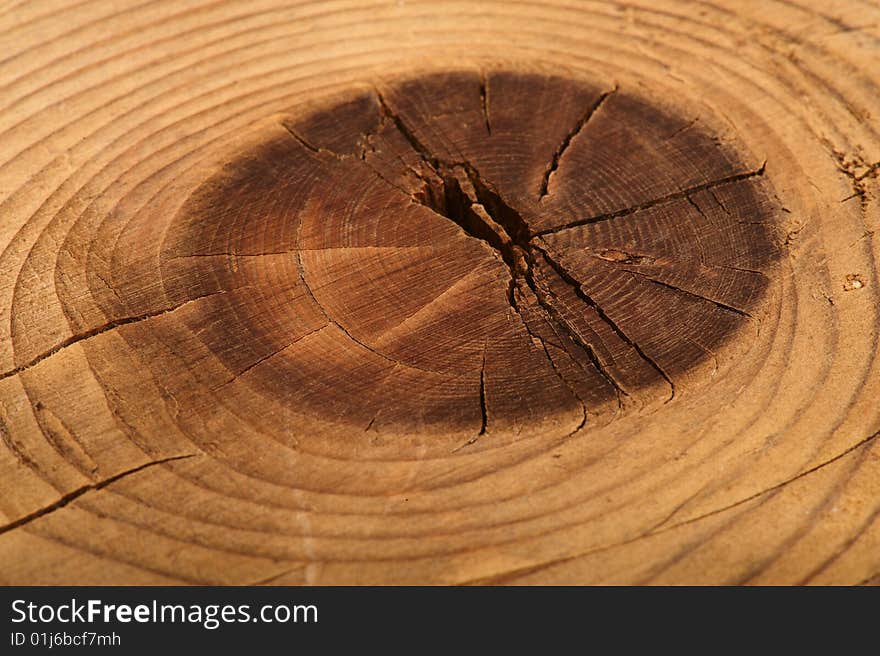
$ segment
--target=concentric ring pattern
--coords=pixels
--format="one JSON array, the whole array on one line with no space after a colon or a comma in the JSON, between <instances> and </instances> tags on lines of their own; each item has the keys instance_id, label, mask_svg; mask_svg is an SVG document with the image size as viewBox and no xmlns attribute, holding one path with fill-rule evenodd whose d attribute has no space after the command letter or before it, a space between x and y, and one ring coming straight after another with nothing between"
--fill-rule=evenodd
<instances>
[{"instance_id":1,"label":"concentric ring pattern","mask_svg":"<svg viewBox=\"0 0 880 656\"><path fill-rule=\"evenodd\" d=\"M2 13L0 204L0 583L802 583L867 583L880 573L877 251L880 77L880 8L854 0L837 14L811 3L635 2L367 2L18 3Z\"/></svg>"}]
</instances>

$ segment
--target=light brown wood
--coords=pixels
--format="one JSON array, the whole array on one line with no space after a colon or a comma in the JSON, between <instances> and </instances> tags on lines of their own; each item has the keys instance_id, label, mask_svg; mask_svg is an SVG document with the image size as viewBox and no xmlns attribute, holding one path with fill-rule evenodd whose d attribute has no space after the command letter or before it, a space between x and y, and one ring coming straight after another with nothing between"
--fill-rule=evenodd
<instances>
[{"instance_id":1,"label":"light brown wood","mask_svg":"<svg viewBox=\"0 0 880 656\"><path fill-rule=\"evenodd\" d=\"M0 583L358 584L363 583L876 583L880 567L880 480L877 239L880 162L880 6L864 2L394 2L6 3L0 15L0 209Z\"/></svg>"}]
</instances>

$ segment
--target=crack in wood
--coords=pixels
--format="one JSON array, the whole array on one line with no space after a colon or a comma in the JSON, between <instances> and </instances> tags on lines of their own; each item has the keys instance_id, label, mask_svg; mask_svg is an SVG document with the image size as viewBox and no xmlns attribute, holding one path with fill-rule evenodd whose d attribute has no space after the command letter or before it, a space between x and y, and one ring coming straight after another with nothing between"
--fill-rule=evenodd
<instances>
[{"instance_id":1,"label":"crack in wood","mask_svg":"<svg viewBox=\"0 0 880 656\"><path fill-rule=\"evenodd\" d=\"M268 354L261 357L237 373L231 378L220 385L211 388L211 392L215 392L230 384L264 362L272 358L305 339L325 329L332 324L329 322L320 327L309 331L283 346L274 350Z\"/></svg>"},{"instance_id":2,"label":"crack in wood","mask_svg":"<svg viewBox=\"0 0 880 656\"><path fill-rule=\"evenodd\" d=\"M834 463L880 438L880 430L860 440L840 453L783 481L734 502L668 526L662 527L674 514L669 515L663 522L631 538L578 553L511 570L494 575L466 581L458 581L458 585L489 584L498 584L543 571L549 568L595 554L630 545L677 529L730 510L768 494L774 494L794 482L812 474ZM686 505L687 501L676 508L676 512ZM689 498L696 498L695 494Z\"/></svg>"},{"instance_id":3,"label":"crack in wood","mask_svg":"<svg viewBox=\"0 0 880 656\"><path fill-rule=\"evenodd\" d=\"M555 151L547 168L544 173L539 192L539 199L544 199L549 193L549 186L550 180L557 170L559 166L561 159L571 143L581 132L606 100L610 96L617 91L616 85L614 88L601 94L594 104L590 106L581 118L569 132L565 136Z\"/></svg>"},{"instance_id":4,"label":"crack in wood","mask_svg":"<svg viewBox=\"0 0 880 656\"><path fill-rule=\"evenodd\" d=\"M627 216L650 208L677 200L685 199L691 195L701 191L710 190L723 185L742 181L763 176L766 169L766 161L758 169L720 178L713 181L690 187L684 190L678 191L632 206L611 212L580 219L557 226L536 232L533 236L543 236L557 233L577 227Z\"/></svg>"},{"instance_id":5,"label":"crack in wood","mask_svg":"<svg viewBox=\"0 0 880 656\"><path fill-rule=\"evenodd\" d=\"M733 313L742 317L752 319L752 314L731 305L726 304L716 300L688 290L683 289L670 283L659 280L639 271L628 269L622 266L622 270L632 275L656 285L695 299L701 301L710 303L722 310Z\"/></svg>"},{"instance_id":6,"label":"crack in wood","mask_svg":"<svg viewBox=\"0 0 880 656\"><path fill-rule=\"evenodd\" d=\"M604 322L614 331L617 336L629 346L663 378L670 387L670 395L666 402L671 401L676 395L675 385L671 378L654 359L647 355L641 346L624 331L616 322L612 320L598 303L584 291L582 286L577 280L561 263L550 256L548 247L537 246L538 237L531 241L536 249L543 254L545 259L563 281L567 283L581 300L595 311Z\"/></svg>"},{"instance_id":7,"label":"crack in wood","mask_svg":"<svg viewBox=\"0 0 880 656\"><path fill-rule=\"evenodd\" d=\"M588 412L586 404L577 391L565 377L558 368L549 351L549 348L558 348L547 343L543 338L537 337L553 370L557 377L570 391L576 400L580 403L582 414L582 418L577 427L565 437L571 437L578 433L587 424L588 418Z\"/></svg>"},{"instance_id":8,"label":"crack in wood","mask_svg":"<svg viewBox=\"0 0 880 656\"><path fill-rule=\"evenodd\" d=\"M201 454L195 453L173 456L145 463L121 472L98 482L79 487L64 495L53 503L25 515L0 527L0 535L21 527L65 507L88 492L101 490L125 478L156 466L195 457Z\"/></svg>"},{"instance_id":9,"label":"crack in wood","mask_svg":"<svg viewBox=\"0 0 880 656\"><path fill-rule=\"evenodd\" d=\"M579 299L595 311L602 321L660 375L670 387L669 401L675 396L675 386L671 379L661 367L603 311L596 302L584 293L576 279L553 259L545 248L540 248L522 216L485 182L473 165L466 161L445 161L433 154L416 135L414 130L393 111L382 94L376 90L382 116L392 121L411 147L429 166L436 176L442 189L425 194L426 199L443 198L442 208L427 200L419 201L437 214L453 221L469 235L485 242L499 254L508 267L511 276L507 301L522 320L528 333L535 336L523 318L515 300L513 290L521 279L531 289L550 322L562 327L571 341L584 351L590 361L615 390L620 405L622 396L629 395L598 357L594 347L581 337L577 329L562 317L561 313L552 308L550 297L535 281L533 271L536 249L540 252L555 273L574 290ZM597 109L612 91L604 94L586 115L581 127ZM463 180L469 182L468 189L464 189Z\"/></svg>"},{"instance_id":10,"label":"crack in wood","mask_svg":"<svg viewBox=\"0 0 880 656\"><path fill-rule=\"evenodd\" d=\"M484 349L480 371L479 384L479 399L481 414L481 426L477 436L477 438L486 434L488 426L488 410L486 396L485 368L486 364L486 350Z\"/></svg>"},{"instance_id":11,"label":"crack in wood","mask_svg":"<svg viewBox=\"0 0 880 656\"><path fill-rule=\"evenodd\" d=\"M198 300L225 293L228 290L221 290L192 298L179 304L156 311L110 321L87 331L73 335L33 358L28 362L0 374L0 380L14 376L30 369L66 348L73 345L109 332L119 327L133 324L165 315Z\"/></svg>"},{"instance_id":12,"label":"crack in wood","mask_svg":"<svg viewBox=\"0 0 880 656\"><path fill-rule=\"evenodd\" d=\"M317 147L311 143L289 125L283 121L281 124L294 139L300 144L310 151L317 154L317 153L324 152L333 153L331 151ZM333 155L338 157L340 156L335 154Z\"/></svg>"},{"instance_id":13,"label":"crack in wood","mask_svg":"<svg viewBox=\"0 0 880 656\"><path fill-rule=\"evenodd\" d=\"M480 78L480 104L486 130L487 134L491 136L492 132L490 119L489 106L489 89L488 78L485 71L481 71Z\"/></svg>"},{"instance_id":14,"label":"crack in wood","mask_svg":"<svg viewBox=\"0 0 880 656\"><path fill-rule=\"evenodd\" d=\"M503 103L508 83L481 71L460 88L433 90L457 97L454 103L426 113L422 85L371 89L325 112L280 122L292 142L277 137L286 163L294 153L296 175L313 176L312 168L320 165L333 189L309 201L308 234L302 231L306 216L299 217L294 233L296 248L290 248L309 300L324 318L365 351L395 365L427 372L432 369L407 331L392 331L384 324L344 310L336 321L318 300L309 282L322 280L321 268L305 271L303 252L351 248L315 223L326 205L356 243L372 244L376 238L345 222L366 220L392 203L403 206L403 198L458 226L464 235L484 242L491 257L481 258L480 277L449 300L451 308L420 306L393 326L404 325L411 315L433 323L433 313L452 308L454 314L443 322L461 321L471 311L460 304L484 290L506 284L507 319L519 322L503 331L514 331L518 340L528 337L527 350L506 353L504 357L531 359L552 382L545 395L570 409L576 398L584 416L615 396L619 410L630 396L638 402L644 386L652 397L668 390L668 401L676 396L675 376L712 352L693 348L691 335L664 336L669 327L657 322L658 335L640 329L640 319L656 321L657 307L638 308L584 287L584 272L566 261L545 236L581 225L627 215L678 199L686 199L708 223L715 225L690 196L704 190L727 201L722 220L742 204L750 208L757 200L746 186L714 194L715 188L764 174L765 166L742 173L707 175L708 182L688 187L685 181L666 188L675 190L642 202L622 202L619 210L541 230L549 207L517 186L523 173L519 166L495 168L495 157L508 150L507 133L492 134L491 103ZM553 180L555 194L578 181L567 169L559 176L561 161L593 145L584 129L603 106L606 112L629 112L630 96L621 96L621 103L603 104L618 88L607 91L592 90L565 110L573 125L561 140L551 139L530 163L530 179ZM587 255L609 262L625 276L638 277L651 285L691 296L747 318L752 297L729 304L725 295L717 301L684 288L644 266L672 266L677 253L667 253L664 243L644 249L639 235L626 236L625 232L613 238L621 248L590 248L588 239L574 239ZM696 142L706 138L693 122L659 136ZM406 208L405 218L394 219L408 233L417 234L425 217ZM358 206L343 205L349 179L366 193ZM388 246L388 257L398 257L393 250L408 249L409 235L397 246ZM362 422L375 431L376 412L367 412ZM399 342L406 348L387 357L385 350ZM680 270L689 276L700 275L702 268L687 267ZM454 113L469 111L466 123L457 122ZM498 180L485 178L481 167L491 168ZM413 273L430 263L419 255ZM736 325L717 316L725 331ZM276 351L253 362L246 371L271 357ZM456 337L455 349L470 349ZM676 299L657 292L660 297L674 303ZM698 218L688 214L687 221L698 223ZM547 338L560 353L548 348ZM233 247L222 250L234 257Z\"/></svg>"},{"instance_id":15,"label":"crack in wood","mask_svg":"<svg viewBox=\"0 0 880 656\"><path fill-rule=\"evenodd\" d=\"M543 288L538 282L533 279L534 291L536 298L549 317L554 320L548 323L557 335L561 337L556 329L557 327L562 329L567 339L582 351L593 366L615 391L617 398L618 407L622 407L623 401L622 397L630 396L628 392L622 384L613 375L606 364L599 358L593 345L582 337L576 327L571 324L555 306L554 301L549 300L556 297L551 290ZM580 363L575 360L582 369Z\"/></svg>"}]
</instances>

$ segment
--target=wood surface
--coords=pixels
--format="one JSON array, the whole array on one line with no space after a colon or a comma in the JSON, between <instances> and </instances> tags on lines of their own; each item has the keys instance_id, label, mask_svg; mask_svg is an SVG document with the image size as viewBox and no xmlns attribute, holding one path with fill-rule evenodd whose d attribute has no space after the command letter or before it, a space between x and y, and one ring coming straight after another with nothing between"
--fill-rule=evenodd
<instances>
[{"instance_id":1,"label":"wood surface","mask_svg":"<svg viewBox=\"0 0 880 656\"><path fill-rule=\"evenodd\" d=\"M0 584L740 584L877 584L880 568L880 380L878 373L878 225L880 218L880 4L858 0L738 2L447 2L435 1L199 2L4 2L0 15Z\"/></svg>"}]
</instances>

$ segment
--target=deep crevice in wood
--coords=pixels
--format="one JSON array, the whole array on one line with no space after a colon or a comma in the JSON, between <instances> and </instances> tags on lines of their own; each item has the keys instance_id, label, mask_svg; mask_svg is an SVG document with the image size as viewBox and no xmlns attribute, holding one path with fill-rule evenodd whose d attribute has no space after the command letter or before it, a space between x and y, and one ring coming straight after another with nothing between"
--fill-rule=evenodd
<instances>
[{"instance_id":1,"label":"deep crevice in wood","mask_svg":"<svg viewBox=\"0 0 880 656\"><path fill-rule=\"evenodd\" d=\"M292 254L309 304L348 341L359 346L364 364L340 362L342 367L394 367L365 384L377 389L380 380L423 376L427 405L437 384L451 390L473 374L477 339L491 345L483 373L484 395L493 399L500 435L508 428L518 433L516 399L542 404L528 411L531 419L573 412L576 402L583 418L612 409L674 398L679 374L709 357L718 360L710 348L739 324L712 317L700 330L711 331L698 339L673 325L705 311L695 307L716 299L715 307L743 309L742 319L767 285L766 275L742 285L722 272L752 269L709 245L708 256L725 264L707 265L698 231L716 231L727 222L735 226L744 212L763 212L758 185L752 182L733 189L722 186L763 176L764 167L749 170L691 121L654 138L660 150L719 157L719 163L706 163L714 171L740 171L662 193L675 180L701 179L701 168L663 172L643 187L627 185L608 196L622 209L572 221L580 206L601 207L605 202L585 196L578 186L591 184L592 168L647 143L631 126L681 123L617 88L605 92L570 81L484 71L475 74L432 77L359 92L327 108L280 121L286 136L244 153L202 200L203 210L187 209L182 216L194 226L240 206L268 235L285 226L276 210L287 206L298 215L293 241L283 247L216 245L232 259L216 266L237 269L236 255ZM433 308L437 289L453 289L458 275L437 260L438 279L426 265L433 249L409 251L408 240L420 243L418 223L407 223L402 246L381 245L385 207L397 207L410 221L426 221L406 208L415 203L486 245L498 262L484 261L472 244L460 248L482 261L470 282ZM579 117L567 132L564 125L538 126L537 143L545 130L555 134L532 152L513 142L511 126L528 114L503 102L511 84L550 88L568 103L567 115ZM264 386L291 363L310 357L311 346L272 340L250 361L231 358L226 369L254 374L241 387ZM517 325L496 323L491 333L473 333L467 325L435 336L424 332L425 320L442 326L444 310L458 317L482 314L471 302L495 308L499 298L481 298L497 281L505 285L504 301ZM367 296L385 304L398 289L383 290L378 275L387 265L424 272L413 284L426 298L390 323L376 313L398 313L398 302L351 313ZM696 246L684 258L698 258L698 263L677 262L646 242L647 252L612 236L619 230L638 238L683 239L668 217L682 211L680 200L693 204L704 225L687 215L683 230ZM342 306L327 293L344 279L326 273L319 262L372 262L361 274L369 289L351 290ZM774 256L767 222L759 222L750 234L734 234L759 268ZM379 403L356 423L379 435L394 414L381 408L401 400L393 386L392 399L370 391L369 403ZM449 420L467 415L479 425L482 412L479 395L457 391L459 405L470 410L448 409ZM511 178L526 173L537 177L553 173L553 193L543 196ZM603 219L636 214L646 227L597 228ZM504 362L529 362L523 381L496 369ZM703 211L690 194L712 192L719 204ZM176 261L206 255L184 245L168 255ZM492 101L502 131L487 125ZM460 350L448 356L435 350L438 342ZM652 296L651 287L676 292L682 302L660 293ZM606 173L595 176L614 190L616 182ZM333 388L324 388L328 403L335 403ZM334 235L319 226L332 224L342 233ZM719 281L725 281L720 298L712 298ZM326 335L314 344L328 344L339 338ZM371 204L369 213L359 210L360 198ZM321 397L315 397L315 412L323 413ZM281 353L276 366L260 366ZM667 322L663 305L678 317ZM644 194L648 201L620 203ZM606 139L624 140L609 150ZM417 317L410 330L400 322ZM455 263L459 253L450 253L444 260ZM438 366L422 352L439 357ZM229 380L210 387L219 392ZM647 294L646 303L629 300Z\"/></svg>"},{"instance_id":2,"label":"deep crevice in wood","mask_svg":"<svg viewBox=\"0 0 880 656\"><path fill-rule=\"evenodd\" d=\"M617 86L615 88L600 95L597 101L591 106L587 110L571 131L567 133L553 155L543 177L539 194L539 199L542 199L549 194L549 184L551 178L557 170L562 157L572 141L584 128L593 116L599 109L609 96L617 90Z\"/></svg>"},{"instance_id":3,"label":"deep crevice in wood","mask_svg":"<svg viewBox=\"0 0 880 656\"><path fill-rule=\"evenodd\" d=\"M579 282L556 261L552 258L546 248L538 246L537 237L543 233L533 233L521 215L500 197L469 162L447 162L437 157L419 140L415 133L390 107L381 93L376 90L383 116L392 121L414 150L433 170L442 189L436 190L427 183L427 190L420 202L459 225L468 234L484 241L497 251L510 270L511 280L509 302L514 311L521 316L512 291L521 279L535 295L549 322L561 326L571 341L581 348L600 373L615 389L620 404L620 395L628 395L598 356L594 347L583 339L577 330L554 309L549 295L536 284L532 270L537 253L588 307L593 309L607 325L666 381L670 388L669 401L675 397L675 383L660 366L604 312L600 306L584 292ZM545 183L556 167L566 147L615 88L601 95L559 147L545 178ZM461 178L455 174L463 171L473 190L473 198L462 190ZM534 336L524 319L526 330ZM441 207L437 202L438 198L444 199ZM485 213L478 211L475 207L484 209ZM744 179L741 175L731 179Z\"/></svg>"},{"instance_id":4,"label":"deep crevice in wood","mask_svg":"<svg viewBox=\"0 0 880 656\"><path fill-rule=\"evenodd\" d=\"M4 520L0 577L4 584L672 583L878 583L877 423L878 283L876 217L879 148L876 10L849 0L833 11L810 2L701 4L661 0L614 9L601 3L422 3L389 11L348 2L328 13L311 0L292 13L272 0L254 12L207 1L171 11L104 11L98 3L69 2L54 13L25 2L0 16L13 39L7 56L4 142L10 146L1 174L0 466ZM676 403L665 405L666 381L577 294L579 287L676 382ZM369 88L374 83L414 136L441 160L435 171L397 129ZM131 465L196 450L209 456L134 474ZM231 292L139 325L137 319L217 290ZM621 85L586 121L584 116L615 80ZM572 284L560 277L532 240L570 273ZM517 213L509 222L489 191Z\"/></svg>"},{"instance_id":5,"label":"deep crevice in wood","mask_svg":"<svg viewBox=\"0 0 880 656\"><path fill-rule=\"evenodd\" d=\"M612 320L597 302L584 291L582 286L570 272L551 256L546 248L537 246L537 238L531 241L537 250L542 254L545 260L562 280L566 282L580 299L588 306L592 308L599 316L617 335L623 341L635 350L643 360L653 368L670 387L670 394L666 402L673 400L675 394L675 384L671 378L654 359L647 355L641 346L634 340L630 338L627 334L616 322Z\"/></svg>"}]
</instances>

